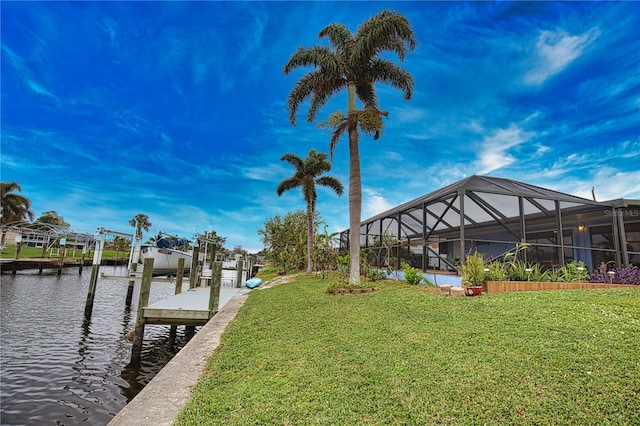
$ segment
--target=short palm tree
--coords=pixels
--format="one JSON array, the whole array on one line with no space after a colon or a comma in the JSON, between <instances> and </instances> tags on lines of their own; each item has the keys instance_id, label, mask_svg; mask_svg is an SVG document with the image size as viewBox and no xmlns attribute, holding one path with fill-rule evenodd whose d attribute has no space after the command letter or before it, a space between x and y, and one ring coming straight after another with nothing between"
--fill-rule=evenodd
<instances>
[{"instance_id":1,"label":"short palm tree","mask_svg":"<svg viewBox=\"0 0 640 426\"><path fill-rule=\"evenodd\" d=\"M1 182L0 185L1 207L1 223L4 224L14 222L24 221L28 218L31 222L34 219L35 215L31 209L31 201L27 198L13 192L16 191L21 192L22 190L20 186L17 182Z\"/></svg>"},{"instance_id":2,"label":"short palm tree","mask_svg":"<svg viewBox=\"0 0 640 426\"><path fill-rule=\"evenodd\" d=\"M314 233L314 227L313 223L315 214L315 207L317 198L316 185L324 186L333 190L340 196L343 192L343 186L341 182L335 178L330 176L319 176L331 169L331 164L327 159L327 154L318 152L312 149L304 160L294 154L289 153L282 155L281 160L289 163L295 168L295 172L293 176L282 181L277 187L277 193L280 197L285 191L299 187L302 189L303 197L307 205L307 263L306 270L307 274L311 274L313 270L312 257L313 253Z\"/></svg>"},{"instance_id":3,"label":"short palm tree","mask_svg":"<svg viewBox=\"0 0 640 426\"><path fill-rule=\"evenodd\" d=\"M147 215L140 213L133 218L129 221L130 226L135 227L135 235L136 239L142 239L142 230L146 231L148 232L150 227L152 226Z\"/></svg>"},{"instance_id":4,"label":"short palm tree","mask_svg":"<svg viewBox=\"0 0 640 426\"><path fill-rule=\"evenodd\" d=\"M414 85L413 78L407 71L388 60L381 58L380 54L386 51L395 52L401 62L407 53L415 48L416 40L410 24L404 16L394 11L384 10L364 22L353 35L343 24L332 23L320 31L319 38L327 37L331 47L317 45L310 48L300 47L292 56L284 68L284 73L288 74L296 68L311 66L316 68L302 77L295 85L288 97L287 107L291 123L295 126L297 109L309 97L310 102L307 118L308 123L314 121L320 108L324 106L332 95L347 88L348 100L346 117L342 112L332 115L327 124L334 129L330 145L331 155L338 139L348 131L350 163L349 183L350 249L350 272L349 283L355 285L360 282L360 230L362 195L358 137L358 127L366 134L372 134L376 140L383 128L382 119L387 113L378 109L378 101L374 85L379 82L387 83L403 92L405 101L411 98ZM356 99L363 103L363 110L358 110Z\"/></svg>"},{"instance_id":5,"label":"short palm tree","mask_svg":"<svg viewBox=\"0 0 640 426\"><path fill-rule=\"evenodd\" d=\"M13 192L15 191L22 192L20 185L16 182L0 182L0 196L1 200L0 209L0 223L4 225L14 222L22 222L26 219L33 221L35 215L31 209L31 201L27 198ZM4 247L7 231L3 227L0 239L0 244Z\"/></svg>"}]
</instances>

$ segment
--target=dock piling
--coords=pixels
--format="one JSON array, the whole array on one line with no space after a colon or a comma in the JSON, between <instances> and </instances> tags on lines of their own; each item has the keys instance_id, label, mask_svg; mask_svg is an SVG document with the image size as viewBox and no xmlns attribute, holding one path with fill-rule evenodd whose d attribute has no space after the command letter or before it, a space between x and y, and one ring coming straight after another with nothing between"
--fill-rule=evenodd
<instances>
[{"instance_id":1,"label":"dock piling","mask_svg":"<svg viewBox=\"0 0 640 426\"><path fill-rule=\"evenodd\" d=\"M85 308L85 318L89 319L91 317L95 295L96 288L99 271L99 264L93 264L92 267L86 303Z\"/></svg>"},{"instance_id":2,"label":"dock piling","mask_svg":"<svg viewBox=\"0 0 640 426\"><path fill-rule=\"evenodd\" d=\"M61 238L59 243L60 245L60 257L58 265L57 274L57 275L61 275L64 263L64 259L66 250L66 238Z\"/></svg>"},{"instance_id":3,"label":"dock piling","mask_svg":"<svg viewBox=\"0 0 640 426\"><path fill-rule=\"evenodd\" d=\"M78 270L79 275L82 275L84 263L85 261L86 251L83 249L79 266L79 272Z\"/></svg>"},{"instance_id":4,"label":"dock piling","mask_svg":"<svg viewBox=\"0 0 640 426\"><path fill-rule=\"evenodd\" d=\"M133 292L134 290L135 280L131 279L133 280L128 281L128 285L126 297L125 302L125 307L130 308L132 301ZM131 264L130 274L133 272L134 276L137 271L137 266L136 262Z\"/></svg>"},{"instance_id":5,"label":"dock piling","mask_svg":"<svg viewBox=\"0 0 640 426\"><path fill-rule=\"evenodd\" d=\"M104 244L104 239L100 237L96 237L96 248L94 252L93 262L86 303L85 308L85 318L88 319L91 317L95 295L100 266Z\"/></svg>"},{"instance_id":6,"label":"dock piling","mask_svg":"<svg viewBox=\"0 0 640 426\"><path fill-rule=\"evenodd\" d=\"M46 254L47 244L43 244L41 257L44 259ZM43 272L43 263L40 263L39 268L38 274L41 275Z\"/></svg>"},{"instance_id":7,"label":"dock piling","mask_svg":"<svg viewBox=\"0 0 640 426\"><path fill-rule=\"evenodd\" d=\"M243 276L243 272L244 262L241 256L237 260L236 269L237 267L237 276L236 287L241 289L243 281L242 280Z\"/></svg>"},{"instance_id":8,"label":"dock piling","mask_svg":"<svg viewBox=\"0 0 640 426\"><path fill-rule=\"evenodd\" d=\"M222 270L222 262L212 262L212 271L210 291L209 298L209 303L208 307L209 311L209 318L213 317L217 313L219 306L221 284Z\"/></svg>"},{"instance_id":9,"label":"dock piling","mask_svg":"<svg viewBox=\"0 0 640 426\"><path fill-rule=\"evenodd\" d=\"M151 283L153 275L153 258L149 258L144 260L142 279L140 289L140 294L138 304L137 314L133 338L133 343L131 357L131 364L140 364L145 324L144 309L148 305Z\"/></svg>"},{"instance_id":10,"label":"dock piling","mask_svg":"<svg viewBox=\"0 0 640 426\"><path fill-rule=\"evenodd\" d=\"M184 273L184 267L185 259L183 258L179 258L178 261L177 270L176 275L175 290L174 294L180 294L182 290L183 279Z\"/></svg>"},{"instance_id":11,"label":"dock piling","mask_svg":"<svg viewBox=\"0 0 640 426\"><path fill-rule=\"evenodd\" d=\"M182 292L182 288L184 272L184 268L185 258L179 258L178 261L174 294L179 294ZM174 344L177 332L177 325L170 325L170 334L169 338L172 345Z\"/></svg>"},{"instance_id":12,"label":"dock piling","mask_svg":"<svg viewBox=\"0 0 640 426\"><path fill-rule=\"evenodd\" d=\"M197 287L198 278L197 280L198 275L199 253L199 246L194 246L192 256L192 260L190 272L190 280L189 285L190 289Z\"/></svg>"}]
</instances>

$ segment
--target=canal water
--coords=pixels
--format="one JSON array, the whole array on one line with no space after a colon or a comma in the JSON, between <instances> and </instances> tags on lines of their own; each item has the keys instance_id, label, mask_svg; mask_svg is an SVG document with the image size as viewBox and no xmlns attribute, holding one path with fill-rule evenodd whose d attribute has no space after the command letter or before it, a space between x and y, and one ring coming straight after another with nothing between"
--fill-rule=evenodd
<instances>
[{"instance_id":1,"label":"canal water","mask_svg":"<svg viewBox=\"0 0 640 426\"><path fill-rule=\"evenodd\" d=\"M76 268L66 268L59 277L55 271L42 273L21 271L15 275L1 274L1 330L0 421L1 425L105 425L131 400L184 345L191 336L185 334L184 327L179 327L176 341L172 344L169 337L169 326L146 326L141 365L130 367L131 344L126 338L127 332L134 327L140 283L136 283L131 308L125 308L128 281L99 278L91 320L85 320L84 311L91 268L85 268L81 276ZM150 304L174 294L174 283L154 283L151 288ZM107 276L125 275L127 268L102 266L99 271Z\"/></svg>"}]
</instances>

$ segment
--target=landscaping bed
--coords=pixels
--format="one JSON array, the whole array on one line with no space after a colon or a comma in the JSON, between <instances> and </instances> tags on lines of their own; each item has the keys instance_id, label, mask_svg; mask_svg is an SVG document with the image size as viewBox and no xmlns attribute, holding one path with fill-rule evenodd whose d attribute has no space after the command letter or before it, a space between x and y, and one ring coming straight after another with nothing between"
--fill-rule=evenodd
<instances>
[{"instance_id":1,"label":"landscaping bed","mask_svg":"<svg viewBox=\"0 0 640 426\"><path fill-rule=\"evenodd\" d=\"M515 292L520 291L564 290L571 289L595 289L618 288L629 288L638 287L637 285L623 284L594 283L586 282L539 282L517 281L488 281L483 284L483 291L487 293Z\"/></svg>"}]
</instances>

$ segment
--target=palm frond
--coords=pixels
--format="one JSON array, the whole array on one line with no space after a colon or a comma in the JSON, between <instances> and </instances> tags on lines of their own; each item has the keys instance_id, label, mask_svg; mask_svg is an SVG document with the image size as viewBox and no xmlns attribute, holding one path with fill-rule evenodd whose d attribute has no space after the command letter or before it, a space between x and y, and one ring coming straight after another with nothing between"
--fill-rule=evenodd
<instances>
[{"instance_id":1,"label":"palm frond","mask_svg":"<svg viewBox=\"0 0 640 426\"><path fill-rule=\"evenodd\" d=\"M389 84L394 87L399 89L403 92L405 100L409 100L412 96L415 85L413 78L406 70L390 61L379 58L371 62L370 75L373 82L384 82Z\"/></svg>"},{"instance_id":2,"label":"palm frond","mask_svg":"<svg viewBox=\"0 0 640 426\"><path fill-rule=\"evenodd\" d=\"M294 176L295 177L285 179L279 183L276 189L277 194L280 196L286 191L296 188L301 185L300 184L300 180L298 179Z\"/></svg>"},{"instance_id":3,"label":"palm frond","mask_svg":"<svg viewBox=\"0 0 640 426\"><path fill-rule=\"evenodd\" d=\"M400 61L403 61L407 52L415 49L416 41L414 33L408 20L401 14L394 11L385 10L366 20L358 29L355 39L355 45L352 51L351 63L363 63L379 54L381 51L391 51L396 53Z\"/></svg>"},{"instance_id":4,"label":"palm frond","mask_svg":"<svg viewBox=\"0 0 640 426\"><path fill-rule=\"evenodd\" d=\"M2 223L6 223L23 221L27 218L32 221L34 219L35 215L31 209L31 202L28 198L12 192L17 191L22 192L21 186L16 182L2 182L0 185L1 211L1 219Z\"/></svg>"},{"instance_id":5,"label":"palm frond","mask_svg":"<svg viewBox=\"0 0 640 426\"><path fill-rule=\"evenodd\" d=\"M301 169L304 167L304 163L302 159L298 156L294 154L290 153L285 153L287 154L282 155L280 159L281 161L285 161L292 165L296 170Z\"/></svg>"},{"instance_id":6,"label":"palm frond","mask_svg":"<svg viewBox=\"0 0 640 426\"><path fill-rule=\"evenodd\" d=\"M295 69L302 67L314 66L314 67L318 68L322 66L326 66L332 61L335 54L327 46L321 46L315 45L309 48L303 47L299 47L286 64L283 69L284 74L287 75Z\"/></svg>"},{"instance_id":7,"label":"palm frond","mask_svg":"<svg viewBox=\"0 0 640 426\"><path fill-rule=\"evenodd\" d=\"M318 35L319 38L327 37L330 43L335 47L337 51L344 55L349 50L349 46L353 40L353 34L348 30L344 24L338 23L332 23L322 29Z\"/></svg>"},{"instance_id":8,"label":"palm frond","mask_svg":"<svg viewBox=\"0 0 640 426\"><path fill-rule=\"evenodd\" d=\"M317 184L331 189L339 195L342 195L344 191L344 188L341 182L337 179L333 177L329 176L323 176L316 180Z\"/></svg>"},{"instance_id":9,"label":"palm frond","mask_svg":"<svg viewBox=\"0 0 640 426\"><path fill-rule=\"evenodd\" d=\"M335 126L332 135L329 146L330 154L331 159L333 159L333 153L338 142L344 134L349 128L349 123L347 119Z\"/></svg>"},{"instance_id":10,"label":"palm frond","mask_svg":"<svg viewBox=\"0 0 640 426\"><path fill-rule=\"evenodd\" d=\"M373 83L374 82L367 73L363 78L359 78L356 84L356 97L363 103L365 108L373 107L377 107L378 101L377 95Z\"/></svg>"},{"instance_id":11,"label":"palm frond","mask_svg":"<svg viewBox=\"0 0 640 426\"><path fill-rule=\"evenodd\" d=\"M314 121L319 111L328 101L333 95L346 87L347 83L346 79L339 78L335 79L327 78L325 79L318 79L317 82L318 85L313 92L307 116L307 121L310 123Z\"/></svg>"}]
</instances>

